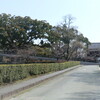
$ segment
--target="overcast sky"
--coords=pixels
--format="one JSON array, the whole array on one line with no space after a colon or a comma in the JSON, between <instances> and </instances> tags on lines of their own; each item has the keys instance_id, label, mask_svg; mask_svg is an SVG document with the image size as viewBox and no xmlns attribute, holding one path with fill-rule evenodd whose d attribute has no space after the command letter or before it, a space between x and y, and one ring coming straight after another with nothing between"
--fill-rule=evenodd
<instances>
[{"instance_id":1,"label":"overcast sky","mask_svg":"<svg viewBox=\"0 0 100 100\"><path fill-rule=\"evenodd\" d=\"M74 25L76 25L77 26L79 31L85 35L91 42L100 42L100 0L0 0L0 13L5 13L18 16L30 16L32 19L45 20L51 24L52 25L56 25L62 22L63 16L70 14L77 19L74 21Z\"/></svg>"}]
</instances>

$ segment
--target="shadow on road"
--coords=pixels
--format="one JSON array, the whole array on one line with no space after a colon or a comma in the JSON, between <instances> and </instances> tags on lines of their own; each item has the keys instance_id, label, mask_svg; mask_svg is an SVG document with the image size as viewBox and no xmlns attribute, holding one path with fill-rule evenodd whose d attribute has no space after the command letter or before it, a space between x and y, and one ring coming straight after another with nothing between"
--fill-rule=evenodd
<instances>
[{"instance_id":1,"label":"shadow on road","mask_svg":"<svg viewBox=\"0 0 100 100\"><path fill-rule=\"evenodd\" d=\"M93 92L78 92L70 94L72 93L69 94L73 96L70 98L63 98L59 100L100 100L100 91L95 91ZM68 95L67 93L66 95Z\"/></svg>"},{"instance_id":2,"label":"shadow on road","mask_svg":"<svg viewBox=\"0 0 100 100\"><path fill-rule=\"evenodd\" d=\"M79 73L71 74L71 77L77 77L75 81L80 82L82 82L92 85L100 86L100 70L99 70L97 71L96 71L92 73L87 73L85 72L81 73L83 72Z\"/></svg>"},{"instance_id":3,"label":"shadow on road","mask_svg":"<svg viewBox=\"0 0 100 100\"><path fill-rule=\"evenodd\" d=\"M70 92L65 94L70 96L65 98L59 99L62 100L100 100L100 70L95 70L97 69L93 68L98 66L93 66L92 68L96 69L93 71L93 69L91 69L91 66L87 66L90 67L90 72L89 70L88 72L89 68L80 72L74 73L73 73L70 75L69 76L73 77L71 78L76 77L74 78L75 80L73 81L84 83L88 86L92 86L96 87L94 86L98 87L98 90L94 89L93 91L91 88L91 91L88 89L83 90L83 93L82 91L80 92L76 92L78 91L71 93ZM88 87L83 87L86 88Z\"/></svg>"}]
</instances>

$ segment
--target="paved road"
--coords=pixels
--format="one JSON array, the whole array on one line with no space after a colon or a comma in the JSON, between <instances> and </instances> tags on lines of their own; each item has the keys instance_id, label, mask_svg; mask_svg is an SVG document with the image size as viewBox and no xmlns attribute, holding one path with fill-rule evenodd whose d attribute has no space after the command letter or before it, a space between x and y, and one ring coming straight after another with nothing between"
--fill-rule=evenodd
<instances>
[{"instance_id":1,"label":"paved road","mask_svg":"<svg viewBox=\"0 0 100 100\"><path fill-rule=\"evenodd\" d=\"M84 66L83 66L69 72L63 74L54 78L44 82L36 86L35 86L29 90L24 93L21 94L16 96L16 97L11 98L10 100L100 100L100 70L98 66L99 65L86 65Z\"/></svg>"},{"instance_id":2,"label":"paved road","mask_svg":"<svg viewBox=\"0 0 100 100\"><path fill-rule=\"evenodd\" d=\"M100 65L100 62L81 62L82 65Z\"/></svg>"}]
</instances>

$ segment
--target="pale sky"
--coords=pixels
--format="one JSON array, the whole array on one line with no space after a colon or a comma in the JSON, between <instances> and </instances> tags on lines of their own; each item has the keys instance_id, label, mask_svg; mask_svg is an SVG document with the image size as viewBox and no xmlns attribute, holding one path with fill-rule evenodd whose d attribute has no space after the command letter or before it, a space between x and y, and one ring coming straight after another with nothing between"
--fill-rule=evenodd
<instances>
[{"instance_id":1,"label":"pale sky","mask_svg":"<svg viewBox=\"0 0 100 100\"><path fill-rule=\"evenodd\" d=\"M51 24L52 26L57 25L62 22L63 18L63 16L70 14L77 19L74 21L74 25L76 25L77 26L79 31L85 35L91 42L100 42L100 0L0 0L0 14L3 13L9 14L17 16L30 16L32 19L45 20Z\"/></svg>"}]
</instances>

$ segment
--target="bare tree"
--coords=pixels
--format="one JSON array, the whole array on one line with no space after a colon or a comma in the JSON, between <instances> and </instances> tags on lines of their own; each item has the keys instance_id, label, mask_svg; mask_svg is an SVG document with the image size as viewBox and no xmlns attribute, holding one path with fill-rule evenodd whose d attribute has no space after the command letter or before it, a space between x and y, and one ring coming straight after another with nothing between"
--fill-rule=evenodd
<instances>
[{"instance_id":1,"label":"bare tree","mask_svg":"<svg viewBox=\"0 0 100 100\"><path fill-rule=\"evenodd\" d=\"M19 56L21 57L23 62L26 63L30 62L31 60L31 56L35 56L36 55L36 51L34 49L30 48L26 49L20 49L17 51L17 55L21 55Z\"/></svg>"},{"instance_id":2,"label":"bare tree","mask_svg":"<svg viewBox=\"0 0 100 100\"><path fill-rule=\"evenodd\" d=\"M63 51L63 47L62 49L63 45L61 42L56 42L58 43L54 43L52 46L52 48L53 56L57 58L57 60L62 58L64 56Z\"/></svg>"}]
</instances>

